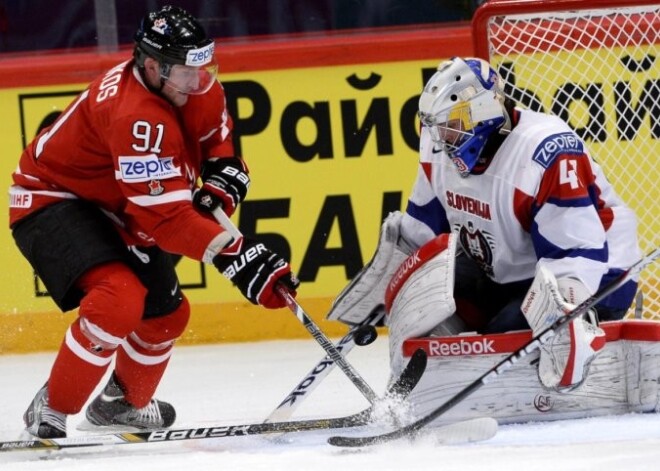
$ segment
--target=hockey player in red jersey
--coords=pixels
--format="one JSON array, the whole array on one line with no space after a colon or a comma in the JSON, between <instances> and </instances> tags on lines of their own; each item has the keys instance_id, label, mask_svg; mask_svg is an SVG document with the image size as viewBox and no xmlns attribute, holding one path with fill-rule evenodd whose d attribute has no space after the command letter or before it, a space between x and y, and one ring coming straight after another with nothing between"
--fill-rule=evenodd
<instances>
[{"instance_id":1,"label":"hockey player in red jersey","mask_svg":"<svg viewBox=\"0 0 660 471\"><path fill-rule=\"evenodd\" d=\"M174 406L153 398L171 354L173 343L184 332L190 313L189 304L179 286L170 252L215 265L252 303L273 309L286 306L274 286L280 282L294 293L298 283L286 261L259 242L247 238L235 240L207 213L220 205L230 215L246 195L250 181L247 166L232 146L232 120L227 111L223 88L217 80L214 44L194 17L178 7L165 7L144 17L137 32L133 59L118 65L92 82L49 128L44 129L25 150L14 174L10 194L10 224L17 244L63 312L79 307L78 316L66 333L48 379L24 415L27 432L41 438L66 437L66 416L80 412L114 358L116 362L109 384L87 407L86 417L92 425L146 428L170 427L175 418ZM196 188L199 176L203 184Z\"/></svg>"},{"instance_id":2,"label":"hockey player in red jersey","mask_svg":"<svg viewBox=\"0 0 660 471\"><path fill-rule=\"evenodd\" d=\"M466 331L490 333L529 328L538 333L639 260L635 214L620 200L578 135L561 118L551 115L518 108L505 96L502 79L487 62L474 58L455 58L441 63L421 94L418 108L421 123L419 171L405 213L393 212L383 225L380 242L374 258L336 300L328 317L351 324L360 323L375 307L387 305L393 375L402 365L401 344L407 339L422 335L451 335ZM577 319L542 348L538 372L543 387L568 393L584 381L589 365L606 340L595 319ZM599 320L617 320L624 316L634 297L637 284L633 279L596 306ZM437 237L444 237L441 251L431 250L438 245Z\"/></svg>"}]
</instances>

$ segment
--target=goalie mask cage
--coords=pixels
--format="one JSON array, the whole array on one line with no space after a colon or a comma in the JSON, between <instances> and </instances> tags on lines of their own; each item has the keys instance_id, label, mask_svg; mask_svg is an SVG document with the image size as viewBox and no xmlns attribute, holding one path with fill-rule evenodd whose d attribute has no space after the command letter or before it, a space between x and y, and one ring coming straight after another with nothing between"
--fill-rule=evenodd
<instances>
[{"instance_id":1,"label":"goalie mask cage","mask_svg":"<svg viewBox=\"0 0 660 471\"><path fill-rule=\"evenodd\" d=\"M645 254L658 246L660 230L660 168L660 2L637 1L573 0L491 0L476 10L472 23L473 35L477 55L490 61L499 71L505 81L505 92L522 107L556 114L565 120L585 141L590 153L601 166L620 197L637 215L640 247ZM654 263L641 275L640 282L645 318L660 320L660 268ZM627 315L634 315L634 306Z\"/></svg>"}]
</instances>

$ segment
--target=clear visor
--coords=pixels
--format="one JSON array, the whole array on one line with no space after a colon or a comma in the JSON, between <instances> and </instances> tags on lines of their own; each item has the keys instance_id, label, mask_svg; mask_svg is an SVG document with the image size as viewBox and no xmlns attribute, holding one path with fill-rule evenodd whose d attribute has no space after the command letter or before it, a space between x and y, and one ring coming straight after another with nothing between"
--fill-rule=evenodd
<instances>
[{"instance_id":1,"label":"clear visor","mask_svg":"<svg viewBox=\"0 0 660 471\"><path fill-rule=\"evenodd\" d=\"M168 76L160 75L166 85L183 94L199 95L208 92L216 80L218 69L218 64L214 60L209 63L200 67L196 67L178 64L171 66Z\"/></svg>"},{"instance_id":2,"label":"clear visor","mask_svg":"<svg viewBox=\"0 0 660 471\"><path fill-rule=\"evenodd\" d=\"M470 138L474 135L473 126L470 114L469 104L464 102L434 116L428 115L421 117L422 124L427 127L434 142L444 147L446 152L450 155L459 147Z\"/></svg>"}]
</instances>

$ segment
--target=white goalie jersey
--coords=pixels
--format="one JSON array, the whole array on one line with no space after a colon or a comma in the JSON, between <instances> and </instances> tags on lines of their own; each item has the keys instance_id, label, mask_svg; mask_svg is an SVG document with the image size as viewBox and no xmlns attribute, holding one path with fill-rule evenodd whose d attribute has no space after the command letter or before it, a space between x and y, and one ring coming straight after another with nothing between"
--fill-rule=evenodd
<instances>
[{"instance_id":1,"label":"white goalie jersey","mask_svg":"<svg viewBox=\"0 0 660 471\"><path fill-rule=\"evenodd\" d=\"M462 178L446 154L435 146L425 126L421 132L419 171L401 227L402 237L419 247L439 233L452 232L457 234L460 248L470 256L492 280L498 283L506 283L533 278L537 262L544 264L558 279L567 276L579 278L593 294L599 285L634 263L639 257L635 214L620 201L598 165L588 154L584 144L565 122L555 117L530 111L517 110L519 120L497 151L489 166L481 173Z\"/></svg>"}]
</instances>

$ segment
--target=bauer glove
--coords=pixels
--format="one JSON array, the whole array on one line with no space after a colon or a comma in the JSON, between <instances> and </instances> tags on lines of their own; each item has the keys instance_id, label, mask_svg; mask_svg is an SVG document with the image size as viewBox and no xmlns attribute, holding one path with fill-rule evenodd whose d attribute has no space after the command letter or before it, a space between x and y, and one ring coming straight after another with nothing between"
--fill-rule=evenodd
<instances>
[{"instance_id":1,"label":"bauer glove","mask_svg":"<svg viewBox=\"0 0 660 471\"><path fill-rule=\"evenodd\" d=\"M283 286L295 296L299 281L291 271L289 263L280 256L268 249L263 243L247 238L242 238L230 245L213 258L213 262L217 269L236 286L251 303L271 309L281 308L286 306L285 300L277 292L275 287L279 284Z\"/></svg>"},{"instance_id":2,"label":"bauer glove","mask_svg":"<svg viewBox=\"0 0 660 471\"><path fill-rule=\"evenodd\" d=\"M201 177L203 184L201 188L195 191L193 198L194 203L197 207L210 212L220 206L229 217L234 213L238 205L245 199L250 183L247 167L242 159L238 157L228 157L206 161L203 167Z\"/></svg>"}]
</instances>

